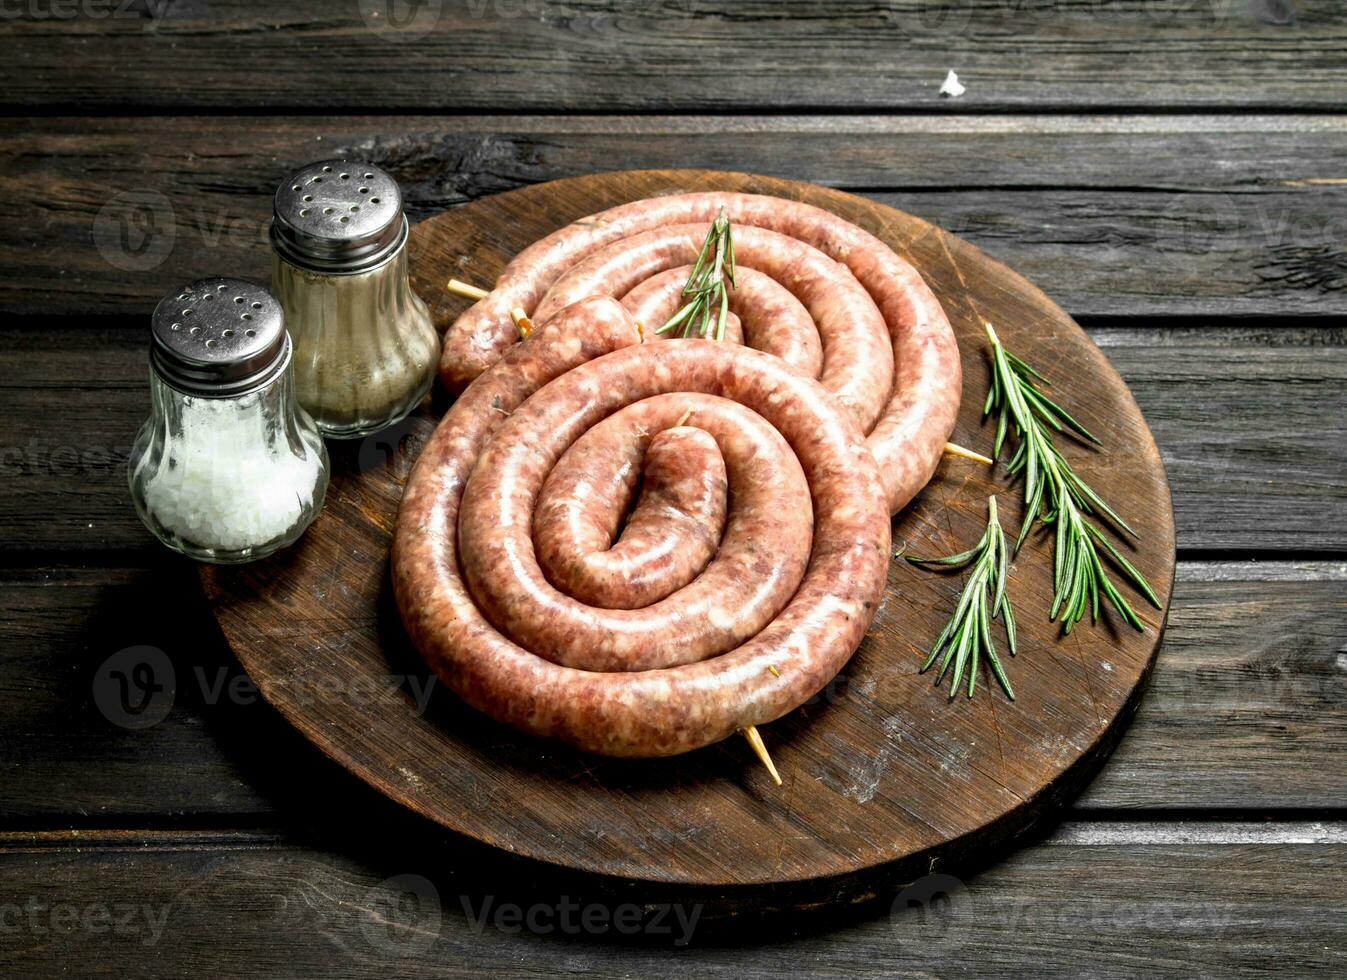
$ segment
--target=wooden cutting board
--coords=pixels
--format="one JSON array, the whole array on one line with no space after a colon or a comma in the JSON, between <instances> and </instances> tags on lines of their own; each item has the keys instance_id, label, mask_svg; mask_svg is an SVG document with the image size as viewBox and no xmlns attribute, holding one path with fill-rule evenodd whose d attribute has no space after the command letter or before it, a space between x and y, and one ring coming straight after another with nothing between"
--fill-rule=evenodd
<instances>
[{"instance_id":1,"label":"wooden cutting board","mask_svg":"<svg viewBox=\"0 0 1347 980\"><path fill-rule=\"evenodd\" d=\"M761 731L786 782L778 789L739 737L684 757L650 761L612 761L518 734L477 714L436 683L404 636L388 583L388 548L402 485L444 404L427 405L417 416L361 443L331 443L334 473L324 511L297 546L273 559L238 568L202 567L203 584L234 652L270 702L323 752L389 796L456 833L554 865L680 887L774 886L801 889L815 900L924 874L938 862L992 853L1076 794L1112 749L1134 710L1160 641L1174 578L1174 531L1170 495L1158 450L1129 390L1081 329L1033 285L962 240L908 214L819 186L751 175L688 170L608 173L552 182L487 198L422 221L412 231L413 283L444 325L467 305L442 290L450 276L489 286L516 251L575 218L624 202L674 192L717 189L771 194L827 208L876 234L917 267L938 295L957 330L964 367L964 397L954 441L988 452L992 429L978 417L989 379L982 322L992 321L1006 344L1057 381L1060 401L1104 441L1104 453L1067 443L1064 451L1080 472L1141 534L1131 557L1165 601L1165 611L1134 602L1148 628L1139 634L1111 618L1063 637L1049 619L1051 542L1033 533L1013 566L1009 585L1020 629L1019 655L1006 663L1018 699L1012 703L984 676L974 700L947 698L917 666L951 611L962 579L891 563L886 596L865 642L825 693ZM894 543L922 556L964 550L982 533L988 494L997 493L1008 535L1020 527L1020 489L998 469L946 457L929 486L894 522Z\"/></svg>"}]
</instances>

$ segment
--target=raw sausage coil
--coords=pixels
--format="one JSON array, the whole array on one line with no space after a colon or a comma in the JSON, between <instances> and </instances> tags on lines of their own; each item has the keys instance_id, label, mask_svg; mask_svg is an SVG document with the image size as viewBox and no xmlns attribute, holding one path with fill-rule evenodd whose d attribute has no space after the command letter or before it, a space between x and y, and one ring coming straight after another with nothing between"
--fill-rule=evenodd
<instances>
[{"instance_id":1,"label":"raw sausage coil","mask_svg":"<svg viewBox=\"0 0 1347 980\"><path fill-rule=\"evenodd\" d=\"M470 704L502 722L597 753L618 756L664 756L686 752L783 716L823 688L860 644L882 595L890 553L890 514L875 462L852 413L821 385L774 355L706 339L644 344L632 314L611 298L590 298L554 311L527 342L512 346L462 394L432 435L409 477L394 536L392 581L411 638L440 676ZM641 594L622 594L627 575Z\"/></svg>"},{"instance_id":2,"label":"raw sausage coil","mask_svg":"<svg viewBox=\"0 0 1347 980\"><path fill-rule=\"evenodd\" d=\"M953 332L939 303L914 269L880 240L834 214L809 205L766 196L734 193L693 193L634 202L582 219L533 244L510 262L491 293L459 317L446 332L440 372L450 391L459 391L500 358L519 339L509 311L520 306L538 323L578 300L594 295L616 297L652 330L677 309L679 289L711 223L723 207L732 224L741 279L730 298L733 321L726 336L777 355L803 373L818 378L862 428L883 480L891 511L896 513L930 480L955 420L961 391L961 370Z\"/></svg>"}]
</instances>

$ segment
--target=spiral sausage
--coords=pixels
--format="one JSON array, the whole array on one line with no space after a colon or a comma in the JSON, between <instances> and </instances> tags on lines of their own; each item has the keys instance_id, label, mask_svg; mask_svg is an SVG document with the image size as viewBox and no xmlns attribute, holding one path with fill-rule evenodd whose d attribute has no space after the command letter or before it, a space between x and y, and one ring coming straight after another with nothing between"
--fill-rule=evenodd
<instances>
[{"instance_id":1,"label":"spiral sausage","mask_svg":"<svg viewBox=\"0 0 1347 980\"><path fill-rule=\"evenodd\" d=\"M635 319L613 298L591 298L556 310L528 341L513 347L462 394L431 437L409 477L393 539L393 588L411 637L436 672L471 705L508 724L609 756L663 756L685 752L782 716L820 690L856 650L874 614L885 583L890 543L888 508L876 465L855 422L834 396L776 356L709 340L643 344ZM630 574L642 581L640 601L612 602L613 577ZM605 551L633 499L636 507L615 547ZM630 471L645 461L644 488Z\"/></svg>"},{"instance_id":2,"label":"spiral sausage","mask_svg":"<svg viewBox=\"0 0 1347 980\"><path fill-rule=\"evenodd\" d=\"M527 248L509 264L490 294L459 317L446 332L440 370L443 383L454 392L462 389L506 352L518 338L508 311L522 306L538 324L576 300L595 295L615 297L653 327L677 307L677 292L711 222L723 208L732 223L742 282L730 295L735 320L728 339L741 332L748 344L778 355L799 370L820 380L865 431L893 513L902 508L929 481L954 423L960 397L961 369L952 331L939 303L914 269L877 238L830 212L804 204L765 196L733 193L694 193L650 199L610 209L567 226Z\"/></svg>"}]
</instances>

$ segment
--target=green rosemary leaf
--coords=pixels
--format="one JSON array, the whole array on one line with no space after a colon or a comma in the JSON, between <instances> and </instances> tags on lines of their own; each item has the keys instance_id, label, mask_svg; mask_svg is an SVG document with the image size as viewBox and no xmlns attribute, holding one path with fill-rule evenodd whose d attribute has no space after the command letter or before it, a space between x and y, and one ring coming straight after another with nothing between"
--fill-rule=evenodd
<instances>
[{"instance_id":1,"label":"green rosemary leaf","mask_svg":"<svg viewBox=\"0 0 1347 980\"><path fill-rule=\"evenodd\" d=\"M1121 530L1125 531L1135 537L1139 537L1135 530L1074 473L1070 473L1067 483L1068 489L1082 506L1093 512L1099 513Z\"/></svg>"},{"instance_id":2,"label":"green rosemary leaf","mask_svg":"<svg viewBox=\"0 0 1347 980\"><path fill-rule=\"evenodd\" d=\"M1134 585L1156 609L1161 609L1161 604L1158 598L1142 574L1103 536L1101 532L1092 525L1086 524L1086 529L1095 540L1103 547L1110 558L1124 573Z\"/></svg>"},{"instance_id":3,"label":"green rosemary leaf","mask_svg":"<svg viewBox=\"0 0 1347 980\"><path fill-rule=\"evenodd\" d=\"M906 557L913 565L948 570L973 563L955 608L921 667L922 674L940 660L935 682L938 687L950 673L950 699L966 684L967 697L972 697L976 689L976 676L983 658L1009 698L1015 699L991 639L990 620L1000 614L1004 622L1011 656L1015 653L1015 626L1006 589L1008 554L1004 532L1000 524L995 496L988 500L988 524L977 546L967 551L938 558Z\"/></svg>"},{"instance_id":4,"label":"green rosemary leaf","mask_svg":"<svg viewBox=\"0 0 1347 980\"><path fill-rule=\"evenodd\" d=\"M990 654L988 658L989 663L998 681L1008 697L1011 701L1015 701L1015 695L1010 683L1005 673L999 657L994 654ZM1010 650L1012 657L1014 654L1013 642Z\"/></svg>"},{"instance_id":5,"label":"green rosemary leaf","mask_svg":"<svg viewBox=\"0 0 1347 980\"><path fill-rule=\"evenodd\" d=\"M1015 550L1017 554L1032 525L1032 516L1039 513L1045 488L1045 482L1040 475L1040 464L1038 455L1032 451L1032 443L1025 443L1031 447L1026 454L1025 482L1026 492L1025 509L1021 529L1016 541Z\"/></svg>"},{"instance_id":6,"label":"green rosemary leaf","mask_svg":"<svg viewBox=\"0 0 1347 980\"><path fill-rule=\"evenodd\" d=\"M977 604L978 610L977 614L981 649L987 652L989 662L996 659L996 653L990 630L988 609L984 600ZM975 650L973 663L969 673L967 696L971 699L975 691L978 661Z\"/></svg>"},{"instance_id":7,"label":"green rosemary leaf","mask_svg":"<svg viewBox=\"0 0 1347 980\"><path fill-rule=\"evenodd\" d=\"M657 329L657 333L662 334L671 330L688 317L694 312L696 308L694 304L689 304L681 309L663 325Z\"/></svg>"},{"instance_id":8,"label":"green rosemary leaf","mask_svg":"<svg viewBox=\"0 0 1347 980\"><path fill-rule=\"evenodd\" d=\"M905 556L907 561L919 565L933 565L960 566L968 563L978 553L977 549L972 549L956 554L942 557L926 558L915 556Z\"/></svg>"},{"instance_id":9,"label":"green rosemary leaf","mask_svg":"<svg viewBox=\"0 0 1347 980\"><path fill-rule=\"evenodd\" d=\"M1016 367L1021 374L1031 377L1047 385L1051 384L1045 377L1027 363L1011 352L1007 350L1005 356L1009 363Z\"/></svg>"},{"instance_id":10,"label":"green rosemary leaf","mask_svg":"<svg viewBox=\"0 0 1347 980\"><path fill-rule=\"evenodd\" d=\"M998 611L1006 604L1005 589L1007 574L1007 558L1005 540L1000 528L999 519L993 525L995 533L991 544L996 556L995 587L991 610L992 617L997 615ZM994 519L995 513L995 498L991 497L989 507Z\"/></svg>"},{"instance_id":11,"label":"green rosemary leaf","mask_svg":"<svg viewBox=\"0 0 1347 980\"><path fill-rule=\"evenodd\" d=\"M1025 401L1036 413L1038 417L1058 431L1062 431L1063 427L1056 414L1045 408L1043 404L1044 400L1033 388L1024 388Z\"/></svg>"},{"instance_id":12,"label":"green rosemary leaf","mask_svg":"<svg viewBox=\"0 0 1347 980\"><path fill-rule=\"evenodd\" d=\"M994 442L993 453L993 458L999 455L1001 447L1007 432L1006 416L1003 413L998 419Z\"/></svg>"},{"instance_id":13,"label":"green rosemary leaf","mask_svg":"<svg viewBox=\"0 0 1347 980\"><path fill-rule=\"evenodd\" d=\"M1007 434L1014 434L1015 447L1005 471L1009 477L1024 479L1025 511L1015 545L1017 552L1035 522L1053 528L1053 598L1049 612L1050 619L1060 621L1066 634L1088 613L1096 623L1101 605L1100 593L1133 628L1144 629L1138 616L1111 581L1096 546L1157 609L1161 604L1145 578L1085 515L1098 515L1119 532L1137 536L1133 528L1078 475L1053 442L1053 433L1069 431L1098 446L1100 440L1038 386L1049 383L1037 370L1004 348L991 325L985 325L991 346L993 380L988 404L997 415L997 436L993 456L998 456Z\"/></svg>"},{"instance_id":14,"label":"green rosemary leaf","mask_svg":"<svg viewBox=\"0 0 1347 980\"><path fill-rule=\"evenodd\" d=\"M717 238L715 224L713 223L712 228L704 242L698 254L688 280L682 291L684 295L688 295L701 289L702 275L712 248Z\"/></svg>"},{"instance_id":15,"label":"green rosemary leaf","mask_svg":"<svg viewBox=\"0 0 1347 980\"><path fill-rule=\"evenodd\" d=\"M681 325L681 336L685 338L696 337L723 340L728 311L727 279L730 289L735 286L735 266L731 226L723 208L709 230L680 294L689 300L655 332L662 335Z\"/></svg>"},{"instance_id":16,"label":"green rosemary leaf","mask_svg":"<svg viewBox=\"0 0 1347 980\"><path fill-rule=\"evenodd\" d=\"M947 644L935 682L936 687L940 685L955 656L964 636L963 627L960 626Z\"/></svg>"},{"instance_id":17,"label":"green rosemary leaf","mask_svg":"<svg viewBox=\"0 0 1347 980\"><path fill-rule=\"evenodd\" d=\"M1047 396L1031 388L1027 388L1025 393L1031 393L1030 397L1036 406L1041 410L1040 414L1061 432L1061 426L1058 419L1073 431L1088 441L1098 445L1102 445L1102 441L1058 404Z\"/></svg>"},{"instance_id":18,"label":"green rosemary leaf","mask_svg":"<svg viewBox=\"0 0 1347 980\"><path fill-rule=\"evenodd\" d=\"M976 629L976 613L974 612L963 628L950 686L950 699L956 695L966 667L970 650L975 645Z\"/></svg>"},{"instance_id":19,"label":"green rosemary leaf","mask_svg":"<svg viewBox=\"0 0 1347 980\"><path fill-rule=\"evenodd\" d=\"M1139 631L1143 631L1144 627L1139 618L1130 605L1106 576L1101 575L1100 582L1106 596L1127 622Z\"/></svg>"},{"instance_id":20,"label":"green rosemary leaf","mask_svg":"<svg viewBox=\"0 0 1347 980\"><path fill-rule=\"evenodd\" d=\"M1054 590L1059 593L1062 591L1069 552L1069 544L1066 534L1066 527L1065 522L1055 521L1056 529L1054 555Z\"/></svg>"},{"instance_id":21,"label":"green rosemary leaf","mask_svg":"<svg viewBox=\"0 0 1347 980\"><path fill-rule=\"evenodd\" d=\"M1017 653L1016 630L1015 621L1011 605L1008 600L1003 600L1002 610L1004 627L1007 635L1009 654L1013 657ZM1008 682L1002 681L1012 700L1014 696L1010 690ZM999 671L999 663L997 666Z\"/></svg>"},{"instance_id":22,"label":"green rosemary leaf","mask_svg":"<svg viewBox=\"0 0 1347 980\"><path fill-rule=\"evenodd\" d=\"M952 619L947 625L937 641L932 647L920 670L923 673L931 667L941 652L948 638L953 626Z\"/></svg>"},{"instance_id":23,"label":"green rosemary leaf","mask_svg":"<svg viewBox=\"0 0 1347 980\"><path fill-rule=\"evenodd\" d=\"M1094 580L1095 584L1091 591L1091 621L1093 625L1098 622L1100 605L1099 598L1099 594L1100 590L1098 586L1100 581L1104 576L1104 571L1096 556L1096 558L1092 565L1091 575Z\"/></svg>"},{"instance_id":24,"label":"green rosemary leaf","mask_svg":"<svg viewBox=\"0 0 1347 980\"><path fill-rule=\"evenodd\" d=\"M1018 473L1023 467L1028 451L1026 442L1020 442L1007 467L1007 471L1012 474ZM1003 438L1006 432L1003 415L1001 420L998 424L998 435ZM994 448L994 457L999 455L1000 449L999 442Z\"/></svg>"}]
</instances>

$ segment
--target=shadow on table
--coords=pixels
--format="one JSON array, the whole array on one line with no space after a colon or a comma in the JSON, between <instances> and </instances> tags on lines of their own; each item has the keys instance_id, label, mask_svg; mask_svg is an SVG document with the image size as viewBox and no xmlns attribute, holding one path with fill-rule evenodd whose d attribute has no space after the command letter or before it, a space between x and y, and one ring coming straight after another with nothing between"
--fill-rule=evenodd
<instances>
[{"instance_id":1,"label":"shadow on table","mask_svg":"<svg viewBox=\"0 0 1347 980\"><path fill-rule=\"evenodd\" d=\"M563 944L587 941L663 946L754 945L819 934L849 923L891 917L895 930L913 939L943 934L953 899L990 857L966 852L916 876L896 868L891 875L871 870L861 877L752 888L713 889L625 880L564 870L503 852L447 831L390 801L320 753L259 696L222 637L189 565L166 559L128 589L110 595L88 625L102 650L127 638L162 647L171 656L176 715L200 724L224 756L231 775L246 787L247 812L208 813L167 803L170 829L279 830L282 846L313 850L323 859L355 863L353 873L368 881L369 918L393 937L422 935L426 911L433 908L436 923L456 920L460 930L495 930L503 934L531 933L536 941ZM430 677L406 641L386 645L394 670Z\"/></svg>"}]
</instances>

